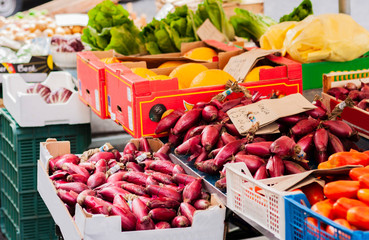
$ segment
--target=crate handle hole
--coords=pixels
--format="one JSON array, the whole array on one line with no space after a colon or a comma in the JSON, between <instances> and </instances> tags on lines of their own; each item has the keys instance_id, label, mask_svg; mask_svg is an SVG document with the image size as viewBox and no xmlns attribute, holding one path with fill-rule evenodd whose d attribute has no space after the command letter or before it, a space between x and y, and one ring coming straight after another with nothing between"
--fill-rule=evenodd
<instances>
[{"instance_id":1,"label":"crate handle hole","mask_svg":"<svg viewBox=\"0 0 369 240\"><path fill-rule=\"evenodd\" d=\"M90 94L90 92L87 88L86 90L87 94Z\"/></svg>"},{"instance_id":2,"label":"crate handle hole","mask_svg":"<svg viewBox=\"0 0 369 240\"><path fill-rule=\"evenodd\" d=\"M117 106L117 110L121 113L122 113L122 110L120 106L118 104Z\"/></svg>"}]
</instances>

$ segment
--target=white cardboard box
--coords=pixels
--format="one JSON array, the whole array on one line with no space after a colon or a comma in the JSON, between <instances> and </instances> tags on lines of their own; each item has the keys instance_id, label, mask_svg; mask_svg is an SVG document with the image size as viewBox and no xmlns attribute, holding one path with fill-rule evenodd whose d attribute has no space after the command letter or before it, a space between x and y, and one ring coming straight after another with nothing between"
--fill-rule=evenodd
<instances>
[{"instance_id":1,"label":"white cardboard box","mask_svg":"<svg viewBox=\"0 0 369 240\"><path fill-rule=\"evenodd\" d=\"M66 103L47 104L39 94L31 94L25 93L28 87L32 86L32 84L26 83L22 77L18 74L4 74L3 91L3 96L4 104L8 111L21 127L32 127L59 124L77 124L90 123L90 109L79 100L78 93L75 89L75 85L72 76L67 72L53 72L41 83L47 86L53 91L63 87L68 89L73 92Z\"/></svg>"},{"instance_id":2,"label":"white cardboard box","mask_svg":"<svg viewBox=\"0 0 369 240\"><path fill-rule=\"evenodd\" d=\"M84 211L77 203L75 217L75 221L70 215L63 203L56 194L56 190L47 173L48 160L53 157L65 154L70 152L70 145L68 141L58 141L49 139L48 141L40 144L40 159L38 162L38 172L37 187L40 194L51 214L55 222L60 228L63 235L64 239L69 240L79 239L90 240L120 239L123 240L186 240L205 240L209 239L216 240L220 240L224 238L224 232L225 206L221 204L215 195L212 195L211 203L212 205L208 210L195 212L192 226L185 228L178 228L158 230L135 231L121 232L121 222L119 216L92 215Z\"/></svg>"}]
</instances>

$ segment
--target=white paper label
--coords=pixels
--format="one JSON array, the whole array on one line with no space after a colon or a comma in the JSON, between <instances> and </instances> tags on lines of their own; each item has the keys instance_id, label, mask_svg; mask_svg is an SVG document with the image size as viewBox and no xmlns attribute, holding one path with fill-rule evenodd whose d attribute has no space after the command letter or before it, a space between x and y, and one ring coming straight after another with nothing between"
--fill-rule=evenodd
<instances>
[{"instance_id":1,"label":"white paper label","mask_svg":"<svg viewBox=\"0 0 369 240\"><path fill-rule=\"evenodd\" d=\"M129 105L128 107L128 113L129 127L130 130L133 130L133 120L132 109Z\"/></svg>"},{"instance_id":2,"label":"white paper label","mask_svg":"<svg viewBox=\"0 0 369 240\"><path fill-rule=\"evenodd\" d=\"M79 95L82 96L82 92L81 81L79 80L78 79L79 83L79 90L78 88L79 92Z\"/></svg>"},{"instance_id":3,"label":"white paper label","mask_svg":"<svg viewBox=\"0 0 369 240\"><path fill-rule=\"evenodd\" d=\"M100 106L99 93L97 89L95 89L95 102L96 110L99 111L100 111Z\"/></svg>"},{"instance_id":4,"label":"white paper label","mask_svg":"<svg viewBox=\"0 0 369 240\"><path fill-rule=\"evenodd\" d=\"M111 99L109 95L107 96L108 106L108 111L110 114L110 115L114 114L112 113L111 104Z\"/></svg>"},{"instance_id":5,"label":"white paper label","mask_svg":"<svg viewBox=\"0 0 369 240\"><path fill-rule=\"evenodd\" d=\"M131 90L128 86L127 88L127 99L130 103L132 101Z\"/></svg>"}]
</instances>

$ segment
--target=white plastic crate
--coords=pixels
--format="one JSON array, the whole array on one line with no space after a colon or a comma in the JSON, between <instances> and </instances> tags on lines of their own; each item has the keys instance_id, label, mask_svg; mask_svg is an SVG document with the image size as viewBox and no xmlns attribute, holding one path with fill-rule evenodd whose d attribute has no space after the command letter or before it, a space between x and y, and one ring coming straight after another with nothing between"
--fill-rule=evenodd
<instances>
[{"instance_id":1,"label":"white plastic crate","mask_svg":"<svg viewBox=\"0 0 369 240\"><path fill-rule=\"evenodd\" d=\"M78 91L75 90L75 86L71 73L59 71L61 72L53 72L41 83L47 86L53 91L63 87L68 89L73 92L66 103L47 104L39 94L31 94L25 93L28 87L32 86L32 84L28 83L18 74L4 74L3 91L3 97L4 105L12 116L21 127L35 127L58 124L79 124L90 123L90 109L79 100Z\"/></svg>"},{"instance_id":2,"label":"white plastic crate","mask_svg":"<svg viewBox=\"0 0 369 240\"><path fill-rule=\"evenodd\" d=\"M225 165L226 167L227 189L227 207L240 216L253 221L274 235L277 239L285 239L285 218L284 195L294 194L293 193L275 190L272 186L282 181L287 180L294 176L285 176L260 180L256 180L254 179L244 163L230 163Z\"/></svg>"}]
</instances>

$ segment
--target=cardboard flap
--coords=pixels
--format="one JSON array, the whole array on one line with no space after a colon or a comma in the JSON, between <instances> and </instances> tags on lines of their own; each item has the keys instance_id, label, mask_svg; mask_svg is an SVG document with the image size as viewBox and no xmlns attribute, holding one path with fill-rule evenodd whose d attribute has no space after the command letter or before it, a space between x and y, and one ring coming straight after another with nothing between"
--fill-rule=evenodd
<instances>
[{"instance_id":1,"label":"cardboard flap","mask_svg":"<svg viewBox=\"0 0 369 240\"><path fill-rule=\"evenodd\" d=\"M68 141L57 141L56 139L52 138L48 138L45 142L41 142L40 145L40 160L48 170L48 161L52 158L66 154L70 153L70 142Z\"/></svg>"},{"instance_id":2,"label":"cardboard flap","mask_svg":"<svg viewBox=\"0 0 369 240\"><path fill-rule=\"evenodd\" d=\"M265 50L257 48L256 48L244 53L237 56L232 57L224 68L224 70L234 77L239 83L243 82L245 78L248 73L253 67L259 59L263 57L274 53L279 51L277 50Z\"/></svg>"},{"instance_id":3,"label":"cardboard flap","mask_svg":"<svg viewBox=\"0 0 369 240\"><path fill-rule=\"evenodd\" d=\"M317 108L312 104L304 97L299 93L295 93L279 99L267 99L245 106L234 108L228 111L227 113L230 118L239 132L244 135L248 133L250 129L255 125L253 124L259 123L259 129L273 122L279 118L288 116L296 114Z\"/></svg>"}]
</instances>

